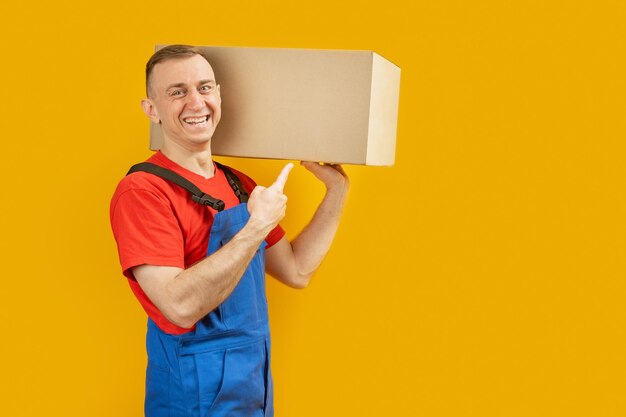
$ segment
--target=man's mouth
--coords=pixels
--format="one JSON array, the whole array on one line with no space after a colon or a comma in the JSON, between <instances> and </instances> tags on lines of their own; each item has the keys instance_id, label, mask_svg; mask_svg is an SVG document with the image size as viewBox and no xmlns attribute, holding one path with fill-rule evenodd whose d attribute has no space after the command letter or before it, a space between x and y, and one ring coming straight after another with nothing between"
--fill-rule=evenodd
<instances>
[{"instance_id":1,"label":"man's mouth","mask_svg":"<svg viewBox=\"0 0 626 417\"><path fill-rule=\"evenodd\" d=\"M206 116L193 117L189 117L183 118L183 121L187 124L194 126L192 125L198 125L209 121L210 115L204 115Z\"/></svg>"}]
</instances>

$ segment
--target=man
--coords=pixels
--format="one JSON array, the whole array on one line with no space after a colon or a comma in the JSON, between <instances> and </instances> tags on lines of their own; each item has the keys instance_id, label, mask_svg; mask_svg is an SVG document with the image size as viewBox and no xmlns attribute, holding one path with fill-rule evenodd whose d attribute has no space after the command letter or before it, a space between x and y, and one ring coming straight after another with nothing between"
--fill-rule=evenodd
<instances>
[{"instance_id":1,"label":"man","mask_svg":"<svg viewBox=\"0 0 626 417\"><path fill-rule=\"evenodd\" d=\"M293 164L287 164L270 187L256 186L250 178L235 170L213 163L210 144L221 115L220 89L211 66L201 49L179 44L160 49L152 56L146 67L146 86L148 98L142 101L143 110L152 121L161 125L164 141L162 149L146 161L190 182L201 191L202 197L194 197L176 180L161 178L158 172L144 172L145 165L122 179L112 199L110 216L123 270L133 291L149 316L147 338L148 361L145 410L146 416L273 416L272 382L269 362L270 344L265 291L265 272L291 287L304 288L328 251L336 231L349 186L348 179L341 166L302 162L303 166L325 184L327 192L311 221L290 243L279 223L285 214L287 197L282 192Z\"/></svg>"}]
</instances>

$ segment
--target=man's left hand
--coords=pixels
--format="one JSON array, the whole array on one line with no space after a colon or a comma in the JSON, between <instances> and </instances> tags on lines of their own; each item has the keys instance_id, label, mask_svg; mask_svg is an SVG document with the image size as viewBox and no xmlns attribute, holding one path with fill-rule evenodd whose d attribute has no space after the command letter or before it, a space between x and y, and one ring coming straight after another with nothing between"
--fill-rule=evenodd
<instances>
[{"instance_id":1,"label":"man's left hand","mask_svg":"<svg viewBox=\"0 0 626 417\"><path fill-rule=\"evenodd\" d=\"M323 182L328 190L337 188L342 189L347 189L349 186L349 178L341 165L337 164L325 164L307 161L302 161L301 165L314 174L319 180Z\"/></svg>"}]
</instances>

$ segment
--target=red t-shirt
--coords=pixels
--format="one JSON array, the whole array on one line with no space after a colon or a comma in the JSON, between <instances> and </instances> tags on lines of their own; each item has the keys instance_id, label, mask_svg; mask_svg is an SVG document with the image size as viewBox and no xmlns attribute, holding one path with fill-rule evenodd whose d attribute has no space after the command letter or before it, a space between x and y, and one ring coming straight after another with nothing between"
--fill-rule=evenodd
<instances>
[{"instance_id":1,"label":"red t-shirt","mask_svg":"<svg viewBox=\"0 0 626 417\"><path fill-rule=\"evenodd\" d=\"M179 186L152 174L144 172L136 172L125 177L121 180L112 198L110 209L110 217L113 233L116 240L123 273L127 278L132 290L147 313L164 332L172 334L181 334L193 330L179 327L168 321L143 291L133 276L131 268L144 264L177 267L185 269L206 257L210 231L215 213L214 209L193 202L188 191ZM157 152L147 161L173 171L191 181L205 193L224 201L226 209L236 206L239 202L222 171L216 168L215 176L207 179L180 166L167 158L161 152ZM278 225L266 238L267 247L271 246L279 241L286 232ZM238 171L231 169L250 193L255 186L253 180Z\"/></svg>"}]
</instances>

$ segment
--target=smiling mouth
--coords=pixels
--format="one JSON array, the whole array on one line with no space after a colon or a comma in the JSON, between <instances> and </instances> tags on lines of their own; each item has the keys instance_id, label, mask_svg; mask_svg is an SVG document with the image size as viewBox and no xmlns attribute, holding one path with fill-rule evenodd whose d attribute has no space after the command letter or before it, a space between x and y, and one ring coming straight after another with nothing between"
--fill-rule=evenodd
<instances>
[{"instance_id":1,"label":"smiling mouth","mask_svg":"<svg viewBox=\"0 0 626 417\"><path fill-rule=\"evenodd\" d=\"M208 122L210 115L204 115L206 116L196 117L187 117L183 119L183 120L186 124L194 126Z\"/></svg>"}]
</instances>

